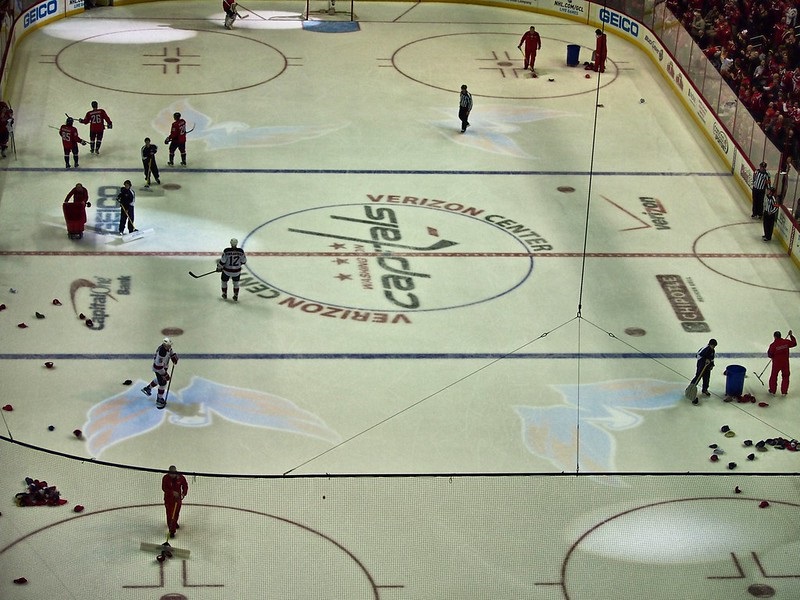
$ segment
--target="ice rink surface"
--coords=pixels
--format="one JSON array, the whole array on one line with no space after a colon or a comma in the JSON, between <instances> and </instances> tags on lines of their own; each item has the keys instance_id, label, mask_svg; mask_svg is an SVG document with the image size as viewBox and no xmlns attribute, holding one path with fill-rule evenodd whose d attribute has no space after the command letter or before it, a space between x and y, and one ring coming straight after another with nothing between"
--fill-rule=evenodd
<instances>
[{"instance_id":1,"label":"ice rink surface","mask_svg":"<svg viewBox=\"0 0 800 600\"><path fill-rule=\"evenodd\" d=\"M3 340L3 436L53 453L3 443L0 594L4 598L364 598L437 600L446 598L667 599L799 597L797 453L773 448L756 453L744 442L798 437L798 390L772 398L762 384L772 332L797 327L799 275L778 239L766 244L745 195L643 52L610 34L608 70L602 76L565 65L566 44L581 44L581 61L588 60L595 39L591 26L518 11L448 4L355 3L356 22L315 13L304 23L301 3L250 0L248 16L225 31L219 2L157 2L89 11L32 32L17 51L7 95L16 116L15 152L0 163L0 324ZM159 564L137 549L139 540L159 542L164 530L158 472L171 464L192 475L176 544L191 548L192 558ZM114 121L97 156L81 146L79 169L65 169L57 130L67 114L81 118L95 99ZM163 412L138 390L151 378L152 351L167 335L179 356ZM248 258L238 303L220 298L219 275L209 273L231 237L239 238ZM720 342L709 397L694 407L683 397L699 349L713 336ZM28 475L56 485L70 502L61 508L16 508L11 501ZM89 189L91 206L83 239L68 240L60 203L77 181ZM126 178L135 183L137 228L153 233L130 243L117 237L117 190ZM187 167L168 167L165 138L176 110L189 122ZM524 72L516 44L531 23L543 36L535 80ZM157 143L161 185L145 189L139 153L145 136ZM728 364L747 368L744 389L757 403L724 402ZM471 127L462 135L456 111L462 82L474 93ZM94 463L112 463L154 470L129 470ZM711 463L712 443L726 452Z\"/></svg>"}]
</instances>

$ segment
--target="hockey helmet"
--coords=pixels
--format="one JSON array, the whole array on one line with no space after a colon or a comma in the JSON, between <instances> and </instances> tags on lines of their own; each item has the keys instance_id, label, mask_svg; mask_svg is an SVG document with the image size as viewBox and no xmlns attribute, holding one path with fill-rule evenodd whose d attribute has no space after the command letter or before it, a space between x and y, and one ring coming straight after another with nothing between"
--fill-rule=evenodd
<instances>
[{"instance_id":1,"label":"hockey helmet","mask_svg":"<svg viewBox=\"0 0 800 600\"><path fill-rule=\"evenodd\" d=\"M173 115L174 119L177 119L181 118L181 113L179 112L175 112Z\"/></svg>"},{"instance_id":2,"label":"hockey helmet","mask_svg":"<svg viewBox=\"0 0 800 600\"><path fill-rule=\"evenodd\" d=\"M74 122L73 118L69 117L66 120L66 124L72 126Z\"/></svg>"},{"instance_id":3,"label":"hockey helmet","mask_svg":"<svg viewBox=\"0 0 800 600\"><path fill-rule=\"evenodd\" d=\"M172 342L170 338L169 337L165 337L162 342L162 345L166 347L167 348L171 348L172 346Z\"/></svg>"},{"instance_id":4,"label":"hockey helmet","mask_svg":"<svg viewBox=\"0 0 800 600\"><path fill-rule=\"evenodd\" d=\"M234 238L233 237L230 241L231 248L232 247L238 247L238 239Z\"/></svg>"},{"instance_id":5,"label":"hockey helmet","mask_svg":"<svg viewBox=\"0 0 800 600\"><path fill-rule=\"evenodd\" d=\"M97 109L98 107L99 106L97 101L93 101L92 100L91 105L93 109Z\"/></svg>"}]
</instances>

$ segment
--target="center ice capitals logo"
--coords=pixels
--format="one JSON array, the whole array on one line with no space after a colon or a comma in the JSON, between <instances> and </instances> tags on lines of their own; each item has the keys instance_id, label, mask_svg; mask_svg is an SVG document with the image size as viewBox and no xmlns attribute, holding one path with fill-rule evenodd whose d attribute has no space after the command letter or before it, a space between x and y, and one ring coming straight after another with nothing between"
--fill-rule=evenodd
<instances>
[{"instance_id":1,"label":"center ice capitals logo","mask_svg":"<svg viewBox=\"0 0 800 600\"><path fill-rule=\"evenodd\" d=\"M249 272L271 291L268 295L282 306L334 318L354 319L353 314L386 314L389 322L411 322L408 313L451 309L485 302L511 292L523 283L532 273L535 253L551 251L552 247L541 235L525 225L503 215L460 203L431 198L385 194L366 194L369 202L307 209L276 218L253 231L245 240Z\"/></svg>"}]
</instances>

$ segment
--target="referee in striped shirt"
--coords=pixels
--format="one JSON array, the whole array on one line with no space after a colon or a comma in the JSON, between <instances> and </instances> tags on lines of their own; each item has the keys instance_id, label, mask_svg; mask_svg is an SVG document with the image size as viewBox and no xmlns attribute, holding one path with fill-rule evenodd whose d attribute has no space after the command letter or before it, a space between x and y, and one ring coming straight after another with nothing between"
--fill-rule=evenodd
<instances>
[{"instance_id":1,"label":"referee in striped shirt","mask_svg":"<svg viewBox=\"0 0 800 600\"><path fill-rule=\"evenodd\" d=\"M461 132L464 133L469 125L468 118L473 106L472 98L471 94L467 91L467 85L463 84L461 88L459 104L459 118L461 121Z\"/></svg>"},{"instance_id":2,"label":"referee in striped shirt","mask_svg":"<svg viewBox=\"0 0 800 600\"><path fill-rule=\"evenodd\" d=\"M767 171L767 162L761 162L758 169L753 173L752 192L752 212L751 217L755 219L761 219L763 215L764 202L765 192L768 186L771 186L771 181L769 173Z\"/></svg>"}]
</instances>

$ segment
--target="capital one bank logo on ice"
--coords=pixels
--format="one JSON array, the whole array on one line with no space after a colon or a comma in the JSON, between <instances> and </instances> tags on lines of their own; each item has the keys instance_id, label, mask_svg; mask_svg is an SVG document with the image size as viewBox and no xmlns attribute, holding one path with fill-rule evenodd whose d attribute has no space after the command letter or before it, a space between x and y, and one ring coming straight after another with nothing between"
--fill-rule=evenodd
<instances>
[{"instance_id":1,"label":"capital one bank logo on ice","mask_svg":"<svg viewBox=\"0 0 800 600\"><path fill-rule=\"evenodd\" d=\"M281 216L258 227L245 240L250 278L243 276L242 287L287 308L317 316L344 320L389 324L411 324L413 313L453 309L483 303L512 292L526 281L533 271L535 253L552 251L552 245L534 229L505 215L446 199L376 193L365 195L369 202L312 208Z\"/></svg>"}]
</instances>

